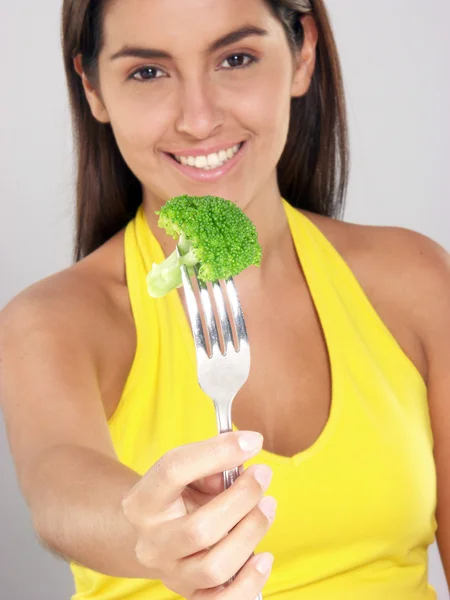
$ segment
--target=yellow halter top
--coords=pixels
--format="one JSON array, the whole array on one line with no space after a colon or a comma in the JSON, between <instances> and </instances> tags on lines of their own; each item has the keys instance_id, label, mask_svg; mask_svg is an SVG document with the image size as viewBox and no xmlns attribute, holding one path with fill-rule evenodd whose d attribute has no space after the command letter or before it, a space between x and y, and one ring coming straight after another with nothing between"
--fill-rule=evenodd
<instances>
[{"instance_id":1,"label":"yellow halter top","mask_svg":"<svg viewBox=\"0 0 450 600\"><path fill-rule=\"evenodd\" d=\"M436 479L426 389L423 379L381 320L342 257L308 218L283 201L294 243L324 331L330 357L332 380L332 401L328 423L314 445L290 458L263 451L247 463L269 463L274 473L268 492L279 501L275 522L255 552L272 551L276 561L263 593L265 600L436 600L436 594L427 579L427 548L435 539ZM177 290L156 301L147 295L146 276L153 263L164 260L163 252L147 223L141 206L125 232L125 256L128 287L137 333L137 351L118 408L108 424L119 460L142 475L169 449L218 435L212 401L204 395L197 383L194 346L191 332ZM156 580L115 579L72 564L77 591L72 600L173 600L181 598Z\"/></svg>"}]
</instances>

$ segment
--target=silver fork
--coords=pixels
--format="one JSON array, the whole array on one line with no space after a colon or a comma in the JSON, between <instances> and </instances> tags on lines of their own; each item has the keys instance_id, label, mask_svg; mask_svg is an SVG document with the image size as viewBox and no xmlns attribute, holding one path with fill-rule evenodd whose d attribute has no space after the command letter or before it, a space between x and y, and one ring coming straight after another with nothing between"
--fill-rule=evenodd
<instances>
[{"instance_id":1,"label":"silver fork","mask_svg":"<svg viewBox=\"0 0 450 600\"><path fill-rule=\"evenodd\" d=\"M198 270L194 269L200 292L200 296L206 327L206 336L202 324L200 311L187 268L182 265L181 270L182 279L196 350L198 382L201 388L214 402L218 430L220 434L232 431L232 422L231 409L234 398L246 381L250 370L250 350L244 318L236 287L232 278L227 279L225 285L237 334L238 348L236 351L233 343L232 330L222 290L218 281L211 283L222 332L224 345L224 353L220 350L218 330L208 290L206 284L197 277ZM228 489L235 481L239 475L239 466L223 472L224 488ZM206 339L207 335L212 355L208 354ZM262 600L261 592L255 600ZM228 583L232 582L238 575L234 575ZM177 255L181 256L180 251L177 245Z\"/></svg>"}]
</instances>

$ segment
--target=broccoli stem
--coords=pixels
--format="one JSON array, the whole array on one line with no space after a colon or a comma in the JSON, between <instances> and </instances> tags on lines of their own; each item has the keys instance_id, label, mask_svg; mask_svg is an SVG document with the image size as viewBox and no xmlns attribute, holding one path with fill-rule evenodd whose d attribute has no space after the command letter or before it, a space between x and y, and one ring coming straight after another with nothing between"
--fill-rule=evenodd
<instances>
[{"instance_id":1,"label":"broccoli stem","mask_svg":"<svg viewBox=\"0 0 450 600\"><path fill-rule=\"evenodd\" d=\"M188 268L194 266L199 263L190 244L182 235L179 242L180 251L184 253L178 258L176 250L165 259L162 263L158 264L154 263L151 270L147 276L147 286L149 295L155 298L162 297L175 288L182 287L182 280L180 267L185 264Z\"/></svg>"}]
</instances>

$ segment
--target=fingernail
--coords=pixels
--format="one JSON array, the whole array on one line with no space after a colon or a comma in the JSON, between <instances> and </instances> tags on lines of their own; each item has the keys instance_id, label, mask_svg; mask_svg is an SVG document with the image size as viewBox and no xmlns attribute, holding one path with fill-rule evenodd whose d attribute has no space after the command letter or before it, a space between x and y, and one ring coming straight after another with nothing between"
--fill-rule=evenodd
<instances>
[{"instance_id":1,"label":"fingernail","mask_svg":"<svg viewBox=\"0 0 450 600\"><path fill-rule=\"evenodd\" d=\"M277 502L275 498L270 496L266 496L259 502L258 507L260 509L270 522L273 522L276 514Z\"/></svg>"},{"instance_id":2,"label":"fingernail","mask_svg":"<svg viewBox=\"0 0 450 600\"><path fill-rule=\"evenodd\" d=\"M272 479L273 473L271 468L265 465L258 465L253 472L253 476L264 489L268 488L270 484Z\"/></svg>"},{"instance_id":3,"label":"fingernail","mask_svg":"<svg viewBox=\"0 0 450 600\"><path fill-rule=\"evenodd\" d=\"M266 575L270 570L272 566L274 560L274 556L270 553L264 553L259 555L256 562L256 568L261 574Z\"/></svg>"},{"instance_id":4,"label":"fingernail","mask_svg":"<svg viewBox=\"0 0 450 600\"><path fill-rule=\"evenodd\" d=\"M238 436L238 441L240 448L246 452L255 452L261 449L263 444L263 437L260 433L256 432L240 432Z\"/></svg>"}]
</instances>

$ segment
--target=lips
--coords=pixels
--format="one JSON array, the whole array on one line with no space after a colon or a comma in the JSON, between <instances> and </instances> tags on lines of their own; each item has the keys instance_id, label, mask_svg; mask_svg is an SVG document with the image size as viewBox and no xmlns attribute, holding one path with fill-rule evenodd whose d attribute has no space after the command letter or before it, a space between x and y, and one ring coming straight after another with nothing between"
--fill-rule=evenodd
<instances>
[{"instance_id":1,"label":"lips","mask_svg":"<svg viewBox=\"0 0 450 600\"><path fill-rule=\"evenodd\" d=\"M219 180L231 171L239 162L246 152L247 146L247 142L242 142L238 151L235 155L221 166L207 170L180 164L171 153L163 153L163 156L184 175L193 180L199 182L211 183Z\"/></svg>"},{"instance_id":2,"label":"lips","mask_svg":"<svg viewBox=\"0 0 450 600\"><path fill-rule=\"evenodd\" d=\"M233 158L233 157L239 150L243 142L241 142L227 148L219 148L216 152L202 153L198 151L186 151L179 154L175 153L170 153L173 158L179 163L185 165L198 168L205 168L208 170L221 166ZM201 166L195 163L199 161L201 162Z\"/></svg>"}]
</instances>

